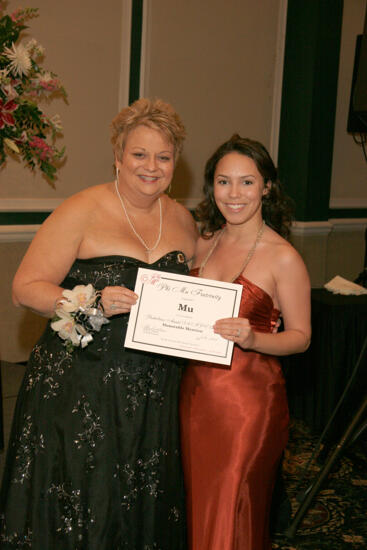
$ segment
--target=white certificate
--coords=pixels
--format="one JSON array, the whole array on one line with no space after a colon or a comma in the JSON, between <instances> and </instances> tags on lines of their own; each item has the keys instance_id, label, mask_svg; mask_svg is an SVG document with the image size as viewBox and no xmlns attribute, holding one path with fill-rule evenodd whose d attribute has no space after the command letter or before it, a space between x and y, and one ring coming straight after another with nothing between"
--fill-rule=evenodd
<instances>
[{"instance_id":1,"label":"white certificate","mask_svg":"<svg viewBox=\"0 0 367 550\"><path fill-rule=\"evenodd\" d=\"M125 342L126 347L157 353L186 358L229 365L232 359L233 343L214 333L213 326L216 320L238 316L242 289L242 285L147 269L139 268L135 288L138 300L131 310Z\"/></svg>"}]
</instances>

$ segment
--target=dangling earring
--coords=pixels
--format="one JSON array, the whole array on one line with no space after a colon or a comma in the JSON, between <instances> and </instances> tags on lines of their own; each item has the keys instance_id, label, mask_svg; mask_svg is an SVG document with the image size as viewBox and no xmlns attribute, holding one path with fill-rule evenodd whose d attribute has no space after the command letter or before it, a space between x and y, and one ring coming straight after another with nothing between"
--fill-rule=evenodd
<instances>
[{"instance_id":1,"label":"dangling earring","mask_svg":"<svg viewBox=\"0 0 367 550\"><path fill-rule=\"evenodd\" d=\"M170 182L168 189L166 191L168 195L170 194L171 190L172 182Z\"/></svg>"}]
</instances>

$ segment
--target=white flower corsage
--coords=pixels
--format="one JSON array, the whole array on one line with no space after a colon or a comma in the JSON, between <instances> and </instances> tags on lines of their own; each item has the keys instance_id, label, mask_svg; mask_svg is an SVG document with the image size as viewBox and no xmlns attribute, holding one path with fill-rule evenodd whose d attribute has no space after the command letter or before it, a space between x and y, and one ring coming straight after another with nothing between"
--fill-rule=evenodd
<instances>
[{"instance_id":1,"label":"white flower corsage","mask_svg":"<svg viewBox=\"0 0 367 550\"><path fill-rule=\"evenodd\" d=\"M102 309L98 307L101 294L95 290L91 284L87 285L77 285L71 290L63 290L62 294L63 298L57 300L55 308L55 317L51 323L51 328L58 333L59 337L65 340L65 344L69 351L72 351L74 347L86 347L93 339L92 333L101 331L101 326L110 322L105 317Z\"/></svg>"}]
</instances>

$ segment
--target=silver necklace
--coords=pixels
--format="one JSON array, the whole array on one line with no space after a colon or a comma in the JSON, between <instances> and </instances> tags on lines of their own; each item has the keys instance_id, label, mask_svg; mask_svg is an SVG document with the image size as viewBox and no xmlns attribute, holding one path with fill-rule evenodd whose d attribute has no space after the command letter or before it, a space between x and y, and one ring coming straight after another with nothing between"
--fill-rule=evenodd
<instances>
[{"instance_id":1,"label":"silver necklace","mask_svg":"<svg viewBox=\"0 0 367 550\"><path fill-rule=\"evenodd\" d=\"M236 276L232 278L230 282L232 282L237 279L237 278L245 269L251 259L260 240L263 234L265 226L265 221L263 221L257 233L254 243L249 251L245 260L241 267L240 271ZM219 233L208 253L201 265L199 269L199 276L201 276L204 269L207 263L218 243L225 231L225 226Z\"/></svg>"},{"instance_id":2,"label":"silver necklace","mask_svg":"<svg viewBox=\"0 0 367 550\"><path fill-rule=\"evenodd\" d=\"M156 249L161 239L162 231L162 211L161 198L158 199L159 207L160 224L159 225L159 233L156 241L153 247L148 247L146 243L143 238L139 235L134 226L129 216L118 188L118 183L116 178L115 183L115 187L118 198L119 197L124 213L129 224L132 230L135 235L139 240L146 250L148 254Z\"/></svg>"}]
</instances>

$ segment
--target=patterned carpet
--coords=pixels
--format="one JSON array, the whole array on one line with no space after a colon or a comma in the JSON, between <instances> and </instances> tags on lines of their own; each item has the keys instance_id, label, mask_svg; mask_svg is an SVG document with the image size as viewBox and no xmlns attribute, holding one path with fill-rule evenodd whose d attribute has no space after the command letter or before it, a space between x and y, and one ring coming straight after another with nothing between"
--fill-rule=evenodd
<instances>
[{"instance_id":1,"label":"patterned carpet","mask_svg":"<svg viewBox=\"0 0 367 550\"><path fill-rule=\"evenodd\" d=\"M316 496L303 520L299 526L294 538L290 539L284 535L284 527L273 535L273 549L286 550L347 550L363 550L367 548L367 444L366 431L348 449L344 450L337 460L327 479ZM293 421L291 426L290 439L283 462L283 475L286 491L294 515L299 505L296 499L296 495L309 486L311 481L316 477L321 465L325 463L325 457L313 463L310 468L308 476L300 483L304 466L306 465L317 443L317 437L313 436L304 424Z\"/></svg>"}]
</instances>

